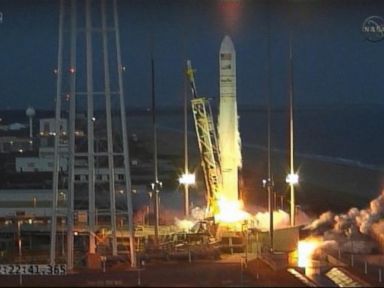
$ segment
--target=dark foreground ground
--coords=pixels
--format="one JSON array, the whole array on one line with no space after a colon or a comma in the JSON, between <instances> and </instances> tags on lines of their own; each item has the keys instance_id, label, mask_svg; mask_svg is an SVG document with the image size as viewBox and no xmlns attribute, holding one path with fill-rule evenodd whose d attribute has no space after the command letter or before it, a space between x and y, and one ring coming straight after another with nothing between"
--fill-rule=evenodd
<instances>
[{"instance_id":1,"label":"dark foreground ground","mask_svg":"<svg viewBox=\"0 0 384 288\"><path fill-rule=\"evenodd\" d=\"M285 271L274 271L262 261L256 260L249 261L247 268L241 266L242 255L234 255L217 261L205 260L193 261L192 263L184 262L175 262L149 263L140 271L131 269L126 265L110 268L106 272L98 271L76 271L72 274L64 276L23 276L21 286L32 287L133 287L137 286L152 287L306 287L299 280ZM0 287L16 287L20 286L20 276L1 276Z\"/></svg>"},{"instance_id":2,"label":"dark foreground ground","mask_svg":"<svg viewBox=\"0 0 384 288\"><path fill-rule=\"evenodd\" d=\"M174 261L156 262L148 263L141 269L133 270L126 264L109 268L104 272L101 270L78 270L64 276L22 276L1 276L0 281L0 287L118 287L238 287L310 287L306 284L295 277L284 269L274 270L260 258L258 259L249 260L247 265L244 264L244 254L235 254L233 255L225 255L219 260L195 260L190 263L187 261L180 262ZM362 273L359 269L348 266L344 268L355 279L363 283L368 287L384 287L382 282L378 282L376 278L371 275ZM328 279L328 285L321 285L316 287L338 287Z\"/></svg>"}]
</instances>

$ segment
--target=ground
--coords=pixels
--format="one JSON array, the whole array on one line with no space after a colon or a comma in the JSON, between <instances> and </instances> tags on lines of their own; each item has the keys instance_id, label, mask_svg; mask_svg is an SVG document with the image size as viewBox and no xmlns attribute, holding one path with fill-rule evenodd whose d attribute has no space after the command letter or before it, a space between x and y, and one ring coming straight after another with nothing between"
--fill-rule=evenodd
<instances>
[{"instance_id":1,"label":"ground","mask_svg":"<svg viewBox=\"0 0 384 288\"><path fill-rule=\"evenodd\" d=\"M22 286L37 287L130 287L135 286L158 287L306 287L301 282L285 271L274 271L262 261L258 260L249 261L247 267L241 265L244 260L243 254L236 254L232 255L225 255L219 260L196 260L189 263L188 261L178 262L174 261L146 263L144 267L140 270L131 270L127 264L116 267L110 268L105 272L101 270L87 271L76 271L65 276L22 276ZM0 287L15 287L20 286L20 276L1 276Z\"/></svg>"}]
</instances>

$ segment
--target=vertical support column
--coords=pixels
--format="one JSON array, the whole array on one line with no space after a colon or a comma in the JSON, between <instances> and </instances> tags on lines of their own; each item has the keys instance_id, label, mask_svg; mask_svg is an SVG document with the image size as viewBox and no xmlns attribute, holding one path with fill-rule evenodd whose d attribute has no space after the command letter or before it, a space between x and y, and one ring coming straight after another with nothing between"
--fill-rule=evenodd
<instances>
[{"instance_id":1,"label":"vertical support column","mask_svg":"<svg viewBox=\"0 0 384 288\"><path fill-rule=\"evenodd\" d=\"M185 200L184 198L185 204L185 209L184 207L185 212L185 216L188 217L189 215L189 184L185 184L184 186L185 192Z\"/></svg>"},{"instance_id":2,"label":"vertical support column","mask_svg":"<svg viewBox=\"0 0 384 288\"><path fill-rule=\"evenodd\" d=\"M62 80L62 65L63 35L64 9L64 0L60 0L59 17L59 28L58 35L59 33L58 46L58 53L57 76L56 103L55 112L55 130L54 153L53 182L52 187L52 203L51 226L50 253L50 264L53 265L55 264L56 244L57 220L57 202L58 194L59 160L59 152L58 150L60 138L60 131L61 109Z\"/></svg>"},{"instance_id":3,"label":"vertical support column","mask_svg":"<svg viewBox=\"0 0 384 288\"><path fill-rule=\"evenodd\" d=\"M187 106L188 108L187 93L187 88L186 77L183 77L184 81L184 133L184 153L185 175L189 175L188 165L189 167L188 158L188 118L187 113L188 111ZM185 216L188 217L189 215L189 184L185 183L184 185L185 193L184 200L184 204Z\"/></svg>"},{"instance_id":4,"label":"vertical support column","mask_svg":"<svg viewBox=\"0 0 384 288\"><path fill-rule=\"evenodd\" d=\"M32 116L28 116L29 118L29 137L30 139L28 140L32 141L33 137L33 125Z\"/></svg>"},{"instance_id":5,"label":"vertical support column","mask_svg":"<svg viewBox=\"0 0 384 288\"><path fill-rule=\"evenodd\" d=\"M74 221L74 180L75 146L75 126L76 104L76 74L77 70L76 63L76 38L77 34L76 27L76 6L77 0L71 0L71 11L70 44L70 67L71 71L70 78L70 98L69 121L69 173L68 186L67 209L67 265L70 272L73 268L73 255L74 241L73 237Z\"/></svg>"},{"instance_id":6,"label":"vertical support column","mask_svg":"<svg viewBox=\"0 0 384 288\"><path fill-rule=\"evenodd\" d=\"M113 143L111 109L111 99L109 67L108 38L107 32L105 0L101 0L101 7L102 29L103 52L104 74L105 95L106 99L106 113L107 135L107 142L109 174L110 207L111 220L112 232L112 251L113 255L117 255L116 223L116 219L115 182L114 168L113 147Z\"/></svg>"},{"instance_id":7,"label":"vertical support column","mask_svg":"<svg viewBox=\"0 0 384 288\"><path fill-rule=\"evenodd\" d=\"M89 245L89 253L94 254L96 249L95 236L94 231L95 233L95 197L94 156L94 116L93 93L93 84L92 43L92 31L91 6L91 0L86 0L85 6L86 14L86 33L85 31L86 39L86 62L87 108L87 131L88 153L88 202L89 200L88 209Z\"/></svg>"},{"instance_id":8,"label":"vertical support column","mask_svg":"<svg viewBox=\"0 0 384 288\"><path fill-rule=\"evenodd\" d=\"M120 104L121 122L122 126L123 146L124 155L125 183L125 187L127 198L127 206L128 226L130 241L130 250L131 268L137 268L136 258L133 218L132 193L131 180L130 172L129 151L126 122L125 105L124 96L122 71L123 67L122 66L120 46L120 39L118 21L117 4L115 0L113 2L113 12L114 16L115 36L116 46L117 62L117 66L119 89Z\"/></svg>"},{"instance_id":9,"label":"vertical support column","mask_svg":"<svg viewBox=\"0 0 384 288\"><path fill-rule=\"evenodd\" d=\"M294 138L293 140L294 134L293 109L293 67L292 44L292 36L290 32L289 45L289 79L290 83L289 98L289 103L290 107L289 111L290 115L290 174L294 176ZM290 211L291 226L295 226L295 211L295 193L294 184L292 181L290 184L290 190L291 204Z\"/></svg>"},{"instance_id":10,"label":"vertical support column","mask_svg":"<svg viewBox=\"0 0 384 288\"><path fill-rule=\"evenodd\" d=\"M273 250L274 227L273 222L274 222L273 213L274 209L273 204L272 193L273 193L272 189L273 185L272 179L271 160L271 98L271 79L270 75L271 63L270 32L270 20L271 22L270 15L271 13L270 2L268 2L268 27L267 34L268 32L267 39L267 65L268 85L267 90L268 88L267 101L267 137L268 147L267 151L268 165L268 177L266 185L267 185L268 201L268 205L270 220L270 232L269 230L270 238L270 248L272 252Z\"/></svg>"},{"instance_id":11,"label":"vertical support column","mask_svg":"<svg viewBox=\"0 0 384 288\"><path fill-rule=\"evenodd\" d=\"M151 44L151 82L152 104L152 113L153 135L153 155L154 175L154 179L153 190L155 198L154 206L155 214L155 245L158 246L159 244L159 238L158 234L159 224L159 203L158 174L157 151L157 135L156 112L155 89L155 73L154 69L153 48L153 38Z\"/></svg>"}]
</instances>

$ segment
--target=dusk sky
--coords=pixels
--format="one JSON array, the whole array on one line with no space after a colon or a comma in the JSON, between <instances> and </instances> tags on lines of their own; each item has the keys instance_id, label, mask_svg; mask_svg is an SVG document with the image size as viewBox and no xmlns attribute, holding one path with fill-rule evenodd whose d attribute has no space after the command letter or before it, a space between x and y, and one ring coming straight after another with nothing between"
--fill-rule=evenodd
<instances>
[{"instance_id":1,"label":"dusk sky","mask_svg":"<svg viewBox=\"0 0 384 288\"><path fill-rule=\"evenodd\" d=\"M231 36L237 52L237 72L238 104L250 106L264 105L266 101L268 76L272 79L272 101L275 106L285 106L288 102L288 56L289 30L292 29L293 40L295 101L297 106L315 106L353 104L384 104L384 73L384 41L371 42L366 39L361 31L362 24L366 18L373 15L384 16L384 1L345 1L340 0L328 1L271 1L270 5L265 1L246 0L242 1L188 0L141 0L123 1L119 0L119 11L122 58L125 66L124 83L126 102L129 107L137 106L146 107L150 106L150 34L154 36L154 56L156 75L156 95L159 105L170 106L183 105L183 67L185 57L189 58L197 71L196 84L200 95L218 99L218 56L221 40L227 33ZM26 108L29 104L39 108L53 109L56 90L56 78L53 72L57 62L58 14L59 1L16 0L0 0L0 10L3 14L3 22L0 26L1 43L0 50L0 88L1 109ZM268 35L271 40L271 62L270 75L266 73L268 54ZM267 26L270 12L270 34Z\"/></svg>"}]
</instances>

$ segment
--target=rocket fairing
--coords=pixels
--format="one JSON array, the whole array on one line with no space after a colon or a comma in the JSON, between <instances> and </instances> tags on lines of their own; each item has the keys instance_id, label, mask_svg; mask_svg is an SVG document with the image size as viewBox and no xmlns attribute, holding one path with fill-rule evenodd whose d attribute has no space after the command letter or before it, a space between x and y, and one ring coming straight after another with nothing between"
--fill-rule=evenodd
<instances>
[{"instance_id":1,"label":"rocket fairing","mask_svg":"<svg viewBox=\"0 0 384 288\"><path fill-rule=\"evenodd\" d=\"M218 122L218 138L221 162L222 180L223 184L222 189L221 196L229 201L233 201L238 200L238 168L241 168L241 146L240 137L238 129L238 120L236 94L236 52L232 41L229 36L225 36L221 44L219 55L219 70L220 92L220 98Z\"/></svg>"}]
</instances>

